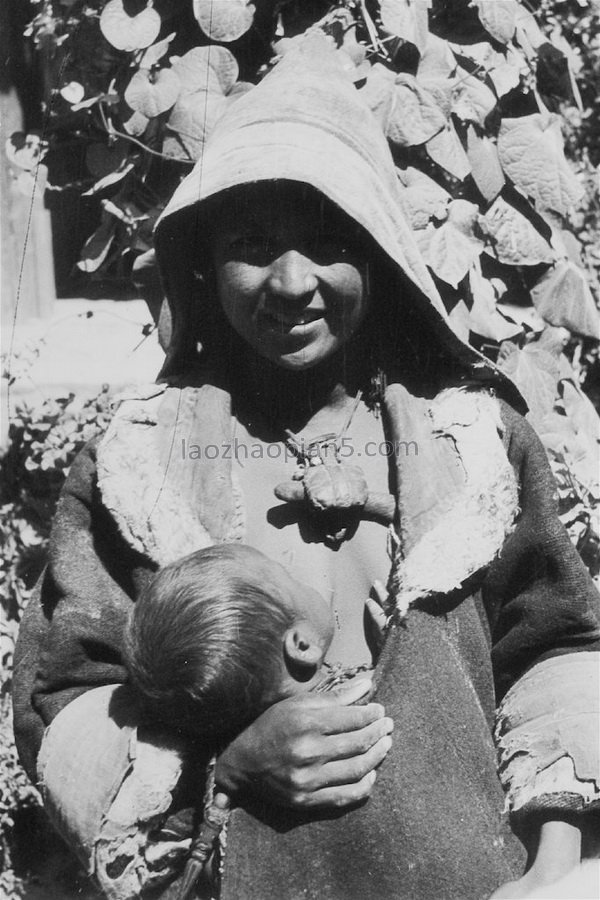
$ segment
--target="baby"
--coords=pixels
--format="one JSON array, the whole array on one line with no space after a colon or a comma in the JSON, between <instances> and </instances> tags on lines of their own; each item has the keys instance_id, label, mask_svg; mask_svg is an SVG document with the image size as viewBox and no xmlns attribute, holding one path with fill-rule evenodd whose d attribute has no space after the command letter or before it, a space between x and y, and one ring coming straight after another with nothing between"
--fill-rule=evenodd
<instances>
[{"instance_id":1,"label":"baby","mask_svg":"<svg viewBox=\"0 0 600 900\"><path fill-rule=\"evenodd\" d=\"M324 667L324 659L333 638L334 621L330 608L315 590L293 579L282 566L247 545L222 543L198 551L161 569L134 605L125 634L125 659L132 683L141 697L148 717L185 733L198 736L216 752L273 703L311 689L325 690L364 667L342 673ZM199 878L210 878L210 862L230 809L229 797L213 785L207 791L203 820L192 845L177 900L193 897ZM366 601L377 634L382 634L382 586L373 586L381 601Z\"/></svg>"},{"instance_id":2,"label":"baby","mask_svg":"<svg viewBox=\"0 0 600 900\"><path fill-rule=\"evenodd\" d=\"M163 568L136 602L129 619L125 641L125 657L132 683L142 697L148 716L188 734L196 734L217 750L272 704L301 691L311 690L323 680L323 661L333 636L333 615L318 592L294 580L283 567L247 545L223 544L200 550ZM221 830L227 821L230 803L226 794L208 790L203 820L192 845L178 896L179 900L194 896L199 877L208 877L208 867Z\"/></svg>"},{"instance_id":3,"label":"baby","mask_svg":"<svg viewBox=\"0 0 600 900\"><path fill-rule=\"evenodd\" d=\"M136 602L129 619L125 643L125 655L131 681L140 694L151 717L188 734L195 734L216 745L232 738L271 704L291 695L314 688L323 678L322 665L333 636L333 616L327 604L315 590L294 580L283 567L247 545L221 544L202 549L163 568Z\"/></svg>"}]
</instances>

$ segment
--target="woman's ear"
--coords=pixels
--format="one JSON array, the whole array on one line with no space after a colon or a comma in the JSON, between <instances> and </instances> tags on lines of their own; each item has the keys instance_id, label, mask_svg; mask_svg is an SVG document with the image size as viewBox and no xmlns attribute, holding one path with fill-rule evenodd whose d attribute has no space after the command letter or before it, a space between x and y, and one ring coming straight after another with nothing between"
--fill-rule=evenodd
<instances>
[{"instance_id":1,"label":"woman's ear","mask_svg":"<svg viewBox=\"0 0 600 900\"><path fill-rule=\"evenodd\" d=\"M284 653L289 668L296 666L312 669L321 664L324 653L323 640L311 623L306 620L296 621L293 626L287 629L284 636Z\"/></svg>"}]
</instances>

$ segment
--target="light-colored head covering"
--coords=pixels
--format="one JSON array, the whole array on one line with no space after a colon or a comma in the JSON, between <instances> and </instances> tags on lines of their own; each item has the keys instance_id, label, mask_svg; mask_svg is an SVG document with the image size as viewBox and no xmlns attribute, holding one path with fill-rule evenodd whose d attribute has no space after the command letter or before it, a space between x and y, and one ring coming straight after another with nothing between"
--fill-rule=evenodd
<instances>
[{"instance_id":1,"label":"light-colored head covering","mask_svg":"<svg viewBox=\"0 0 600 900\"><path fill-rule=\"evenodd\" d=\"M449 327L446 311L421 255L403 210L401 187L384 133L354 86L335 49L321 32L312 32L286 56L262 82L234 103L219 121L192 173L179 186L157 225L155 237L157 257L173 319L173 330L164 374L180 373L181 363L191 352L190 341L199 337L192 324L194 311L190 309L190 290L201 304L198 285L191 282L191 268L201 268L200 248L211 222L202 218L203 203L224 191L258 182L284 180L308 184L321 193L368 232L381 249L414 287L414 302L423 306L425 328L433 327L442 343L476 378L505 381L492 365L472 348L459 339Z\"/></svg>"}]
</instances>

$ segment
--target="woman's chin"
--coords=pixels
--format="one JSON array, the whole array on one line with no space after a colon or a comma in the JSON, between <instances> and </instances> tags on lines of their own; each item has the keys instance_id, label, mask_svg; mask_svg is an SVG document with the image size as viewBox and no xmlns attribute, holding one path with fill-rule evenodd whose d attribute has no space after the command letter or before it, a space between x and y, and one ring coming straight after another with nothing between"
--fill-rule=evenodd
<instances>
[{"instance_id":1,"label":"woman's chin","mask_svg":"<svg viewBox=\"0 0 600 900\"><path fill-rule=\"evenodd\" d=\"M262 356L278 367L290 372L301 372L315 367L331 358L338 348L337 342L316 342L297 347L286 348L282 347L257 348Z\"/></svg>"}]
</instances>

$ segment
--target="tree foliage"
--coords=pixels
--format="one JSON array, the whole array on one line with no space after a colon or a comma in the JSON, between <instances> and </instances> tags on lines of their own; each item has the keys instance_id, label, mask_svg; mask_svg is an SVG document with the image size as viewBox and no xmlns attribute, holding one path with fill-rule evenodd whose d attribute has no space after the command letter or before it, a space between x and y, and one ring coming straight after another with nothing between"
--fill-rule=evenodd
<instances>
[{"instance_id":1,"label":"tree foliage","mask_svg":"<svg viewBox=\"0 0 600 900\"><path fill-rule=\"evenodd\" d=\"M110 419L109 392L105 389L97 396L79 403L73 394L54 400L47 400L37 406L21 405L11 420L7 447L0 460L0 608L2 612L2 661L1 700L9 694L11 686L12 658L19 622L34 585L45 564L47 543L52 519L58 498L73 459L86 443L106 428Z\"/></svg>"}]
</instances>

